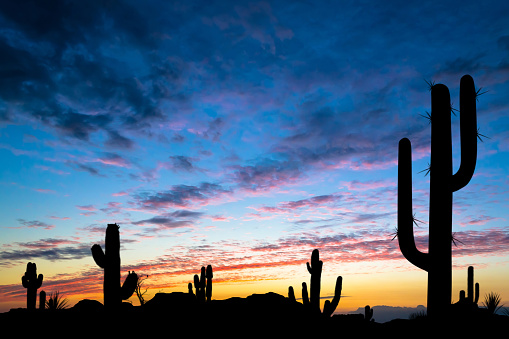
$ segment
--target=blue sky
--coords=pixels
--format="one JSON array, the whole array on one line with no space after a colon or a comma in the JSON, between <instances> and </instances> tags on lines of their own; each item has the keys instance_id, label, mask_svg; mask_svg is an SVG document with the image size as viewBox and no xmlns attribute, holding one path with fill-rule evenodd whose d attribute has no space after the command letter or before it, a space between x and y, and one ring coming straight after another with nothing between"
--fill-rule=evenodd
<instances>
[{"instance_id":1,"label":"blue sky","mask_svg":"<svg viewBox=\"0 0 509 339\"><path fill-rule=\"evenodd\" d=\"M488 137L479 143L476 173L470 184L455 195L453 229L462 244L454 248L454 263L459 273L472 263L488 289L497 289L507 301L509 294L501 282L508 277L507 181L509 64L509 6L500 1L403 1L279 2L127 1L15 1L0 4L0 154L2 158L0 208L0 253L2 308L23 303L24 290L19 282L28 261L36 262L49 291L58 289L71 298L98 294L101 290L101 273L90 256L91 244L102 243L107 222L121 224L123 273L130 269L151 275L147 282L153 292L184 290L202 265L213 264L221 297L271 289L283 294L290 283L296 286L309 278L305 266L313 248L321 248L327 287L332 292L336 275L342 275L348 292L348 279L361 285L392 271L420 282L411 298L413 306L425 299L425 276L404 259L391 235L396 226L397 144L405 136L413 142L414 211L423 224L416 232L425 251L429 179L422 173L429 160L430 126L421 115L430 110L429 82L443 83L450 88L453 107L459 107L459 80L469 73L483 93L477 104L479 132ZM459 165L458 117L453 117L455 169ZM375 302L396 306L399 300L389 297ZM362 292L351 289L353 304ZM379 286L366 286L375 293Z\"/></svg>"}]
</instances>

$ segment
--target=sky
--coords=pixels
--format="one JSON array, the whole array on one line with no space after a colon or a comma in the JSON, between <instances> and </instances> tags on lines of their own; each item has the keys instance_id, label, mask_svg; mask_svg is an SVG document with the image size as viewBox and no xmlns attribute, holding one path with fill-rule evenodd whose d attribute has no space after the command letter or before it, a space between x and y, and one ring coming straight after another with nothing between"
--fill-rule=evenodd
<instances>
[{"instance_id":1,"label":"sky","mask_svg":"<svg viewBox=\"0 0 509 339\"><path fill-rule=\"evenodd\" d=\"M26 305L26 291L20 283L28 262L35 262L44 279L41 289L49 293L58 291L73 304L82 299L102 300L103 271L93 261L90 246L103 243L108 222L120 225L122 280L129 270L146 277L147 300L159 292L184 292L202 266L214 266L214 300L270 292L286 295L291 285L299 299L301 283L311 279L305 265L316 247L323 262L322 297L331 299L337 275L343 276L343 297L336 312L347 312L369 304L408 307L426 304L426 274L402 257L395 235L397 214L397 145L404 136L412 141L414 213L421 222L415 232L419 249L427 252L429 176L425 173L430 157L430 123L423 117L430 109L429 83L442 83L449 87L453 107L459 108L459 85L462 75L471 74L479 91L477 117L480 134L476 172L469 185L454 194L453 221L453 303L466 285L467 267L472 264L482 295L495 291L509 304L508 152L509 148L509 3L500 1L151 1L0 1L0 241L0 312ZM459 113L452 117L454 169L459 167Z\"/></svg>"}]
</instances>

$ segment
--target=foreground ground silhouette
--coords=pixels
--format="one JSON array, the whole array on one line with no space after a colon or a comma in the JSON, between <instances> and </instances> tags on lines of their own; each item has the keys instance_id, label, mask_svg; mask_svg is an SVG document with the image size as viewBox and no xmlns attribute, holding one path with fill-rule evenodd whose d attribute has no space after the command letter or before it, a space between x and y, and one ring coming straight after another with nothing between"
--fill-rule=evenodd
<instances>
[{"instance_id":1,"label":"foreground ground silhouette","mask_svg":"<svg viewBox=\"0 0 509 339\"><path fill-rule=\"evenodd\" d=\"M498 333L509 328L509 317L478 312L470 314L455 314L437 324L429 322L428 318L408 319L398 319L384 323L365 321L363 314L347 315L334 315L328 318L313 315L305 309L304 305L284 296L270 292L265 294L254 294L245 298L231 298L224 300L212 300L206 303L199 302L189 293L176 292L172 293L158 293L142 307L125 303L115 312L108 312L99 301L83 300L69 309L55 311L41 310L14 309L0 315L0 321L4 329L13 329L22 332L24 337L29 335L50 332L52 337L67 337L109 334L146 337L159 336L205 334L254 336L283 337L297 337L323 335L390 335L394 337L413 335L420 337L435 334L471 335L475 333Z\"/></svg>"}]
</instances>

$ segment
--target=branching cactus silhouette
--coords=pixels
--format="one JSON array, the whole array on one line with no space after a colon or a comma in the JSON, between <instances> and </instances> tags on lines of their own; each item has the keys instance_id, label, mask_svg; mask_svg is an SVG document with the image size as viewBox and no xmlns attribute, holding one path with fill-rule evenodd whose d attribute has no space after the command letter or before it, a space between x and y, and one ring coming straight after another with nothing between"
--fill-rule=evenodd
<instances>
[{"instance_id":1,"label":"branching cactus silhouette","mask_svg":"<svg viewBox=\"0 0 509 339\"><path fill-rule=\"evenodd\" d=\"M411 142L406 138L401 139L399 143L398 166L398 200L397 235L400 249L405 258L414 265L428 272L427 311L430 318L438 319L446 317L451 304L452 280L452 243L454 239L452 231L452 215L453 193L465 187L471 179L474 173L477 157L477 142L476 99L478 94L475 89L474 82L471 76L466 75L461 78L460 87L460 113L461 163L457 172L453 174L451 130L451 115L452 111L449 90L444 84L431 85L431 158L429 170L430 180L429 207L429 245L427 253L422 252L416 247L413 231L413 225L415 221L412 211L412 171Z\"/></svg>"},{"instance_id":2,"label":"branching cactus silhouette","mask_svg":"<svg viewBox=\"0 0 509 339\"><path fill-rule=\"evenodd\" d=\"M42 286L43 278L43 274L37 275L37 268L35 263L28 262L27 265L26 271L22 278L22 283L23 287L27 289L27 309L32 310L36 310L37 289Z\"/></svg>"},{"instance_id":3,"label":"branching cactus silhouette","mask_svg":"<svg viewBox=\"0 0 509 339\"><path fill-rule=\"evenodd\" d=\"M467 293L465 296L465 291L463 290L460 291L459 299L459 303L468 305L473 306L477 306L479 298L479 283L475 283L475 290L474 287L474 267L469 265L467 272Z\"/></svg>"},{"instance_id":4,"label":"branching cactus silhouette","mask_svg":"<svg viewBox=\"0 0 509 339\"><path fill-rule=\"evenodd\" d=\"M211 301L212 293L212 281L213 275L212 266L208 264L207 268L203 267L201 268L201 272L200 276L196 275L194 277L194 285L196 292L196 297L198 301L203 302L207 301L207 302ZM192 285L193 284L189 283L188 288L190 294L194 294L192 290Z\"/></svg>"},{"instance_id":5,"label":"branching cactus silhouette","mask_svg":"<svg viewBox=\"0 0 509 339\"><path fill-rule=\"evenodd\" d=\"M366 305L365 308L365 313L364 320L367 322L374 322L373 315L373 309L368 305Z\"/></svg>"},{"instance_id":6,"label":"branching cactus silhouette","mask_svg":"<svg viewBox=\"0 0 509 339\"><path fill-rule=\"evenodd\" d=\"M94 260L98 266L104 269L104 285L103 289L104 297L104 306L108 309L115 309L121 306L122 300L126 300L131 297L135 290L137 285L138 278L135 272L129 272L121 288L120 281L121 276L120 269L121 265L120 254L120 247L119 226L116 224L108 224L106 231L105 246L104 253L101 246L97 244L93 245L91 249Z\"/></svg>"},{"instance_id":7,"label":"branching cactus silhouette","mask_svg":"<svg viewBox=\"0 0 509 339\"><path fill-rule=\"evenodd\" d=\"M319 253L318 248L312 251L311 260L311 264L308 262L306 263L308 271L311 275L310 298L309 297L306 282L302 283L302 294L303 304L311 309L312 314L320 314L320 300L321 278L323 263L319 258ZM334 297L333 297L332 301L326 300L324 305L322 316L329 317L333 314L339 303L341 297L342 285L342 277L338 276L336 281ZM289 287L289 298L295 300L293 289L293 287Z\"/></svg>"}]
</instances>

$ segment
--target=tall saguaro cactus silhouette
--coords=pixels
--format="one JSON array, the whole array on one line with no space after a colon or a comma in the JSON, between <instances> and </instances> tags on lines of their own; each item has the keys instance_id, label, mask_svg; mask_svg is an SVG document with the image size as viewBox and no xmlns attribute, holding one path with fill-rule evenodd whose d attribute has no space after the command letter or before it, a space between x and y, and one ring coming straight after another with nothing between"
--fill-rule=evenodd
<instances>
[{"instance_id":1,"label":"tall saguaro cactus silhouette","mask_svg":"<svg viewBox=\"0 0 509 339\"><path fill-rule=\"evenodd\" d=\"M304 305L309 305L312 314L321 314L326 317L332 316L340 301L342 289L342 277L338 276L336 280L335 292L332 301L326 300L324 304L323 313L320 310L320 300L321 278L323 263L319 258L319 253L318 249L313 249L311 257L311 264L308 262L306 263L308 271L311 275L310 293L310 297L308 297L307 286L305 282L302 283L302 297ZM294 292L291 286L289 290L290 299L295 300Z\"/></svg>"},{"instance_id":2,"label":"tall saguaro cactus silhouette","mask_svg":"<svg viewBox=\"0 0 509 339\"><path fill-rule=\"evenodd\" d=\"M116 224L108 224L106 231L105 246L104 253L101 246L97 244L93 245L91 249L93 257L97 265L104 269L104 304L107 309L117 309L121 304L122 300L128 299L134 292L136 288L138 278L135 272L129 272L121 288L120 286L120 268L121 264L120 257L120 247L119 226Z\"/></svg>"},{"instance_id":3,"label":"tall saguaro cactus silhouette","mask_svg":"<svg viewBox=\"0 0 509 339\"><path fill-rule=\"evenodd\" d=\"M41 287L43 280L43 275L41 274L37 275L37 268L35 263L28 262L27 265L26 271L22 278L22 283L23 287L27 289L27 309L32 310L36 310L37 289Z\"/></svg>"},{"instance_id":4,"label":"tall saguaro cactus silhouette","mask_svg":"<svg viewBox=\"0 0 509 339\"><path fill-rule=\"evenodd\" d=\"M477 154L477 142L476 99L477 95L472 77L466 74L461 78L460 87L460 115L461 163L457 172L453 174L451 128L451 107L449 90L445 85L439 84L431 86L431 158L429 171L430 177L429 212L429 244L428 253L424 253L417 249L414 238L413 229L414 218L412 210L412 173L411 142L406 138L401 139L399 143L398 168L398 229L397 233L400 249L405 258L414 265L428 272L428 284L427 303L428 317L437 319L446 316L451 304L452 280L452 213L453 193L465 187L473 176L476 164Z\"/></svg>"}]
</instances>

